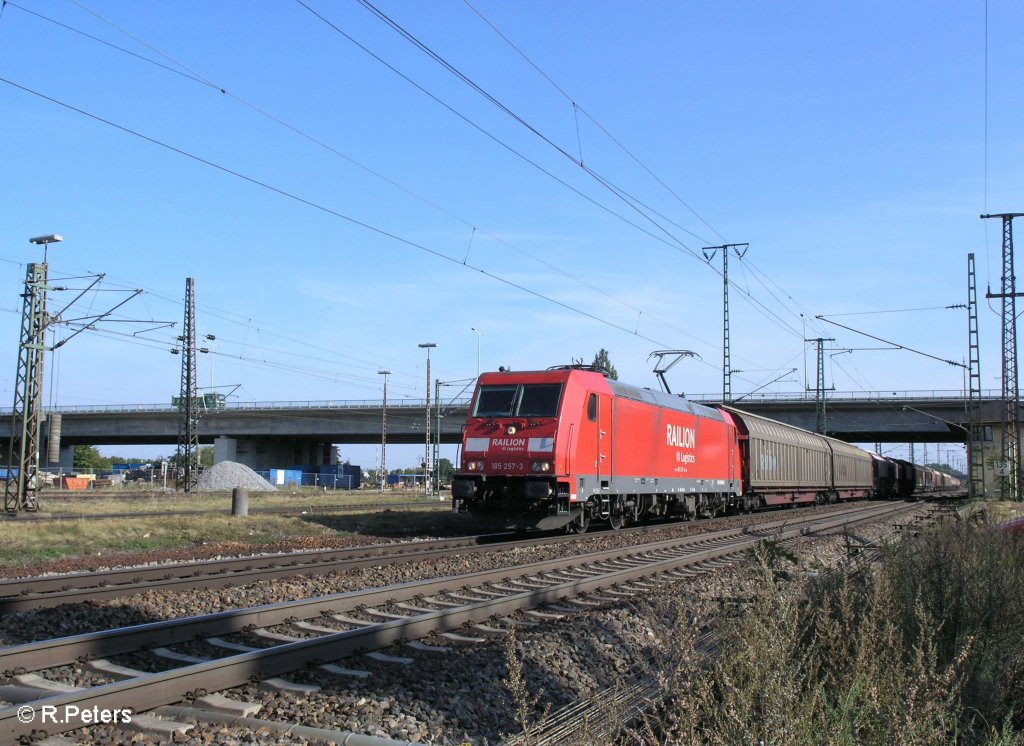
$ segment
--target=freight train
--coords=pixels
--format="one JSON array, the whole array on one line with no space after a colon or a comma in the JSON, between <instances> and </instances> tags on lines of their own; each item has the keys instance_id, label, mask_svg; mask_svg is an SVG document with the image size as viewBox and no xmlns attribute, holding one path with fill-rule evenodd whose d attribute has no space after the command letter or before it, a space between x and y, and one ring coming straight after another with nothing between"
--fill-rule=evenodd
<instances>
[{"instance_id":1,"label":"freight train","mask_svg":"<svg viewBox=\"0 0 1024 746\"><path fill-rule=\"evenodd\" d=\"M672 395L621 383L591 366L572 365L540 371L484 373L478 380L463 433L458 471L452 481L453 511L499 514L521 528L585 530L592 521L607 522L613 529L652 518L675 516L686 519L750 511L764 507L830 503L869 498L904 498L956 488L959 483L951 476L904 461L887 459L841 441L723 405L707 406Z\"/></svg>"}]
</instances>

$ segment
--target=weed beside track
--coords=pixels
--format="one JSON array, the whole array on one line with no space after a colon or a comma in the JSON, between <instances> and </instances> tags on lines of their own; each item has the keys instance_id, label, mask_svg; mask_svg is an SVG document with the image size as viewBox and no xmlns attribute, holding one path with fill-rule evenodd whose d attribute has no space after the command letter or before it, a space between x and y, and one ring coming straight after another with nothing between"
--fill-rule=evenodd
<instances>
[{"instance_id":1,"label":"weed beside track","mask_svg":"<svg viewBox=\"0 0 1024 746\"><path fill-rule=\"evenodd\" d=\"M967 521L946 523L883 550L879 562L859 573L838 572L786 580L787 559L762 553L759 570L734 592L745 600L728 618L717 620L720 638L711 657L698 653L694 637L684 626L677 630L671 656L660 669L664 706L630 729L624 742L671 744L1024 744L1024 543L1020 538L992 531L987 525Z\"/></svg>"}]
</instances>

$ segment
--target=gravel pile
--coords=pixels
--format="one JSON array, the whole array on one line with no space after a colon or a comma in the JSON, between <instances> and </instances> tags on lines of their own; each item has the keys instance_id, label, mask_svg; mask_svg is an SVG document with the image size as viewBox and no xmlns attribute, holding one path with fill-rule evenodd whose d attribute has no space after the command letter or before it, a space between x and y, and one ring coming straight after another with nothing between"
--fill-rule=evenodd
<instances>
[{"instance_id":1,"label":"gravel pile","mask_svg":"<svg viewBox=\"0 0 1024 746\"><path fill-rule=\"evenodd\" d=\"M200 475L196 487L197 491L226 491L241 488L254 491L273 491L277 489L249 467L235 462L223 461L207 469Z\"/></svg>"}]
</instances>

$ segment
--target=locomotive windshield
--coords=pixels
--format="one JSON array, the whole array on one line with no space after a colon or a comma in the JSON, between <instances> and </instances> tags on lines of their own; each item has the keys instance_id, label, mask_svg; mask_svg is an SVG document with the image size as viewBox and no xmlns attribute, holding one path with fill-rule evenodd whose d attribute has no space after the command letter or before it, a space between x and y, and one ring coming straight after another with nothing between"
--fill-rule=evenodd
<instances>
[{"instance_id":1,"label":"locomotive windshield","mask_svg":"<svg viewBox=\"0 0 1024 746\"><path fill-rule=\"evenodd\" d=\"M495 385L481 386L473 416L478 417L553 417L557 415L562 387L561 383L545 384Z\"/></svg>"},{"instance_id":2,"label":"locomotive windshield","mask_svg":"<svg viewBox=\"0 0 1024 746\"><path fill-rule=\"evenodd\" d=\"M517 386L481 386L473 416L484 417L495 417L512 416L518 388Z\"/></svg>"},{"instance_id":3,"label":"locomotive windshield","mask_svg":"<svg viewBox=\"0 0 1024 746\"><path fill-rule=\"evenodd\" d=\"M522 393L517 414L521 416L532 417L552 417L557 415L562 385L558 384L527 384L522 387Z\"/></svg>"}]
</instances>

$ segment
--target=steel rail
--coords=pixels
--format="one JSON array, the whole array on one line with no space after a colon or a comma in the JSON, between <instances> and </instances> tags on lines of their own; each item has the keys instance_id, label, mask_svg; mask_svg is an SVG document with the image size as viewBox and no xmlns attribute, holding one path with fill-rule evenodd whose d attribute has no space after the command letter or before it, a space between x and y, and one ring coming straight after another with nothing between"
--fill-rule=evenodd
<instances>
[{"instance_id":1,"label":"steel rail","mask_svg":"<svg viewBox=\"0 0 1024 746\"><path fill-rule=\"evenodd\" d=\"M216 691L239 685L253 677L275 676L315 661L334 660L368 650L385 647L399 641L457 628L504 614L634 581L640 578L741 553L765 538L762 532L732 530L732 541L721 535L713 542L695 542L693 537L673 541L682 555L666 558L664 554L642 564L629 561L597 576L572 577L564 582L477 601L460 607L448 608L317 637L183 667L130 680L45 698L28 706L76 707L79 713L98 707L102 709L130 707L135 713L181 700L197 690ZM901 503L865 509L855 516L831 516L802 522L812 525L814 533L833 531L847 525L914 508ZM10 707L0 711L0 734L9 726L14 739L38 734L38 730L18 719L18 708ZM586 558L612 564L616 553L637 561L637 547L593 553ZM487 582L500 573L486 572L446 578L447 586L432 592L442 592L471 579ZM564 560L529 564L515 569L529 578L542 572L544 567L565 571ZM784 541L813 533L807 526L776 527L775 540ZM63 732L87 724L75 716L46 733ZM391 588L409 590L409 586L418 586L418 593L430 592L421 584L402 584ZM655 545L667 550L672 542L660 542ZM705 548L693 544L713 544Z\"/></svg>"},{"instance_id":2,"label":"steel rail","mask_svg":"<svg viewBox=\"0 0 1024 746\"><path fill-rule=\"evenodd\" d=\"M554 544L579 540L588 536L572 535L544 536L525 539L506 540L515 533L499 533L412 542L401 542L334 549L325 549L224 559L119 568L109 570L0 580L0 615L73 603L107 600L146 591L172 591L198 588L222 588L282 577L320 574L364 567L438 558L455 553L464 554L506 550L543 544ZM624 528L619 534L646 533L665 528L664 523Z\"/></svg>"},{"instance_id":3,"label":"steel rail","mask_svg":"<svg viewBox=\"0 0 1024 746\"><path fill-rule=\"evenodd\" d=\"M790 521L774 521L759 526L755 532L749 527L739 527L623 548L608 549L576 556L570 560L557 558L516 566L327 595L180 619L164 620L110 630L97 631L0 648L0 671L39 670L90 658L130 652L147 646L180 643L200 637L238 633L252 627L269 627L294 619L311 619L325 614L351 610L360 606L375 606L388 601L402 602L444 591L454 586L506 581L512 574L529 575L559 570L571 571L585 561L592 566L643 553L655 553L666 548L707 545L747 533L762 538L788 526ZM862 513L863 507L830 514L827 518L841 518ZM813 521L815 517L807 517L803 522Z\"/></svg>"},{"instance_id":4,"label":"steel rail","mask_svg":"<svg viewBox=\"0 0 1024 746\"><path fill-rule=\"evenodd\" d=\"M101 571L0 580L0 615L37 608L45 608L67 603L104 600L149 590L177 590L202 586L216 588L282 576L328 572L370 565L427 558L438 553L499 549L515 542L500 541L507 533L413 542L406 542L261 555L224 559L121 568Z\"/></svg>"},{"instance_id":5,"label":"steel rail","mask_svg":"<svg viewBox=\"0 0 1024 746\"><path fill-rule=\"evenodd\" d=\"M555 571L582 573L581 564L591 567L603 565L608 568L637 565L637 555L685 547L712 547L738 536L750 536L755 541L775 537L788 526L808 523L833 521L840 525L867 512L872 516L903 503L890 503L882 507L854 508L825 516L809 516L799 521L772 521L757 527L740 527L638 545L602 550L576 556L569 560L563 557L514 566L346 592L178 619L166 620L45 640L0 648L0 672L41 670L92 658L132 652L151 646L175 644L205 637L239 633L247 629L270 627L297 619L313 619L324 615L387 603L408 601L460 587L507 581L510 577L535 575Z\"/></svg>"},{"instance_id":6,"label":"steel rail","mask_svg":"<svg viewBox=\"0 0 1024 746\"><path fill-rule=\"evenodd\" d=\"M541 746L573 742L611 742L629 722L643 716L665 698L661 684L655 676L648 674L636 679L633 683L568 704L529 730L512 736L504 742L509 746ZM832 569L852 575L860 574L882 554L882 548L875 544L864 544L858 552L843 559ZM696 649L710 659L723 632L720 627L713 627L699 636L695 642Z\"/></svg>"},{"instance_id":7,"label":"steel rail","mask_svg":"<svg viewBox=\"0 0 1024 746\"><path fill-rule=\"evenodd\" d=\"M73 603L108 600L146 591L221 588L282 577L320 574L375 565L414 560L429 560L455 551L462 553L497 551L546 543L552 544L578 540L595 534L548 536L504 541L515 533L498 533L415 542L403 542L336 549L325 549L234 558L118 568L102 571L62 574L0 580L0 615ZM649 533L672 525L683 526L687 523L664 524L656 523L622 529L618 534Z\"/></svg>"},{"instance_id":8,"label":"steel rail","mask_svg":"<svg viewBox=\"0 0 1024 746\"><path fill-rule=\"evenodd\" d=\"M447 511L452 510L449 503L436 500L432 502L426 501L395 503L338 504L250 507L249 514L290 514L298 512L305 512L318 515L327 512L351 513L363 511L368 512L382 512L388 510L397 510L410 511L422 509L426 512L436 512L443 509ZM15 524L19 522L40 522L66 520L89 520L208 515L215 516L233 514L230 508L206 509L167 511L130 511L111 513L77 513L71 512L49 513L5 513L0 516L0 525L4 525L1 521L9 521Z\"/></svg>"}]
</instances>

